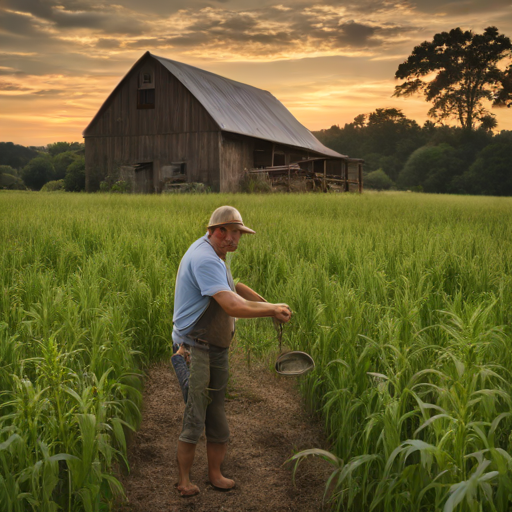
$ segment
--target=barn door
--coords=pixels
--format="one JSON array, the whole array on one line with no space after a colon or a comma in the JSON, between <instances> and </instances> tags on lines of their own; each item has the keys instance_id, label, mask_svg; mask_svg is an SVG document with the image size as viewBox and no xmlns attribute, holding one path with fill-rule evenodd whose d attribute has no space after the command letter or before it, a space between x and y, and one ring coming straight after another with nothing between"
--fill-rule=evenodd
<instances>
[{"instance_id":1,"label":"barn door","mask_svg":"<svg viewBox=\"0 0 512 512\"><path fill-rule=\"evenodd\" d=\"M154 193L154 177L153 162L149 162L147 163L140 163L135 166L135 188L134 192L139 193L143 193L147 194Z\"/></svg>"}]
</instances>

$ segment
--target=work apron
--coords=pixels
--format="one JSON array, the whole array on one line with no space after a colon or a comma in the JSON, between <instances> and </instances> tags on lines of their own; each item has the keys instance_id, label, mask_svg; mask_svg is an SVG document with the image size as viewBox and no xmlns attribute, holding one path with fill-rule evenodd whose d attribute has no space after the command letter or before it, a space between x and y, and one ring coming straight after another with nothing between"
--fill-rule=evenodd
<instances>
[{"instance_id":1,"label":"work apron","mask_svg":"<svg viewBox=\"0 0 512 512\"><path fill-rule=\"evenodd\" d=\"M213 297L210 297L208 306L194 326L192 330L188 333L188 336L200 342L215 346L221 348L229 348L235 329L235 319L227 314ZM235 285L229 268L226 265L226 272L228 283L232 291L235 292Z\"/></svg>"}]
</instances>

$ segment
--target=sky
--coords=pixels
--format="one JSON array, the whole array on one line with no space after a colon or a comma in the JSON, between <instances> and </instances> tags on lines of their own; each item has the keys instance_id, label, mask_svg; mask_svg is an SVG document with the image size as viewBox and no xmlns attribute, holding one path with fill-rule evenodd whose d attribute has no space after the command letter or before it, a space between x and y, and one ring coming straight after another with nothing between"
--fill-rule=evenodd
<instances>
[{"instance_id":1,"label":"sky","mask_svg":"<svg viewBox=\"0 0 512 512\"><path fill-rule=\"evenodd\" d=\"M512 38L512 0L327 0L316 2L312 0L112 0L0 0L0 141L39 146L59 141L82 141L82 132L110 93L137 60L146 52L183 62L268 91L280 100L302 124L313 131L351 122L356 115L373 112L377 108L398 108L421 124L427 119L428 104L421 97L405 98L391 97L398 82L393 78L399 64L405 61L415 46L433 38L434 34L457 27L479 33L489 26L496 26L500 32ZM498 128L512 130L512 110L493 109L498 121Z\"/></svg>"}]
</instances>

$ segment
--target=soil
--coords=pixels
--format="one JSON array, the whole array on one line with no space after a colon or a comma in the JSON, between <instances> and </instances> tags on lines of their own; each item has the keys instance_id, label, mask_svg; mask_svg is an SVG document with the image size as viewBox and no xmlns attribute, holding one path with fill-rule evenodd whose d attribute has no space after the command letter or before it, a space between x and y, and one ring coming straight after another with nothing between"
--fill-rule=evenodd
<instances>
[{"instance_id":1,"label":"soil","mask_svg":"<svg viewBox=\"0 0 512 512\"><path fill-rule=\"evenodd\" d=\"M319 421L307 413L296 387L297 378L280 376L269 370L269 365L253 362L249 368L245 359L239 351L233 350L231 354L231 373L227 396L226 409L231 435L228 451L223 467L224 476L235 479L236 488L226 494L215 490L208 483L204 438L197 446L195 462L191 472L192 481L200 487L200 494L191 498L181 498L174 486L178 479L175 457L177 441L180 432L184 405L178 382L170 364L160 363L150 368L145 386L143 418L141 427L130 442L129 455L130 473L120 477L126 492L127 501L118 507L118 512L291 512L318 512L327 508L323 504L323 493L331 468L324 460L310 457L300 464L293 483L292 476L292 464L286 462L296 451L315 447L326 448L325 438Z\"/></svg>"}]
</instances>

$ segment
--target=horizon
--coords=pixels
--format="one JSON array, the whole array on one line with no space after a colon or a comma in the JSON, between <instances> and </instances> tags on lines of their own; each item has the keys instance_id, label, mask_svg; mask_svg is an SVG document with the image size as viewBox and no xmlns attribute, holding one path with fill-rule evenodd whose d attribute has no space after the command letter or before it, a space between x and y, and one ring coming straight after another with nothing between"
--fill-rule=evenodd
<instances>
[{"instance_id":1,"label":"horizon","mask_svg":"<svg viewBox=\"0 0 512 512\"><path fill-rule=\"evenodd\" d=\"M146 0L143 11L135 0L122 0L114 5L92 3L86 0L50 0L44 4L36 0L5 0L0 8L2 48L0 57L0 140L26 146L41 146L60 141L83 141L82 133L109 95L145 51L185 63L270 92L309 130L316 131L352 122L355 116L372 112L379 108L396 108L421 125L428 119L427 112L431 105L418 96L407 98L393 98L396 70L417 45L438 33L458 27L481 34L487 26L496 26L502 34L512 38L512 5L509 0L457 0L447 3L442 0L415 0L411 1L363 0L355 3L323 1L311 5L304 1L286 1L276 4L262 0L255 9L249 0L176 0L164 3L159 0ZM498 122L497 131L512 130L512 117L509 109L491 109Z\"/></svg>"}]
</instances>

